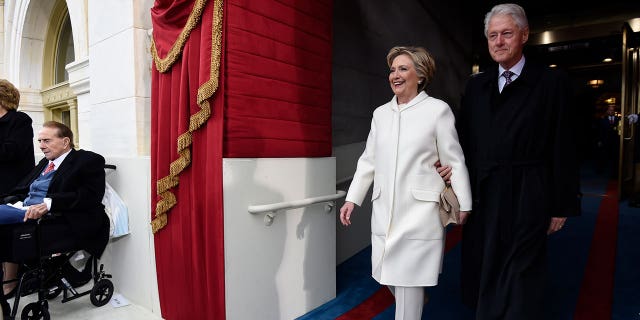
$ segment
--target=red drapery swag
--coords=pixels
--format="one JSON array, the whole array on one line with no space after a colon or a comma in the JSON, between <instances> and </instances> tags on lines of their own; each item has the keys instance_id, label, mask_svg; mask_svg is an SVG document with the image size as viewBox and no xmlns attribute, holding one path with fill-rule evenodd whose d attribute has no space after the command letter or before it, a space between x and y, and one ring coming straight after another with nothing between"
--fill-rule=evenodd
<instances>
[{"instance_id":1,"label":"red drapery swag","mask_svg":"<svg viewBox=\"0 0 640 320\"><path fill-rule=\"evenodd\" d=\"M222 0L156 0L151 11L153 30L152 54L154 58L151 99L152 111L151 163L152 213L159 295L162 315L165 319L225 319L224 292L222 165L223 98L222 45L222 25L223 13Z\"/></svg>"}]
</instances>

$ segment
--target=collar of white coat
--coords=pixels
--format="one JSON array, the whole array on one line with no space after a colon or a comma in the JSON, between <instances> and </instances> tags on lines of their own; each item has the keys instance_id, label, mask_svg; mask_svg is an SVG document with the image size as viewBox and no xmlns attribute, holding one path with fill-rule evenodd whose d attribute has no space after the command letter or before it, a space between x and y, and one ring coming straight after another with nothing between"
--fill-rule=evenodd
<instances>
[{"instance_id":1,"label":"collar of white coat","mask_svg":"<svg viewBox=\"0 0 640 320\"><path fill-rule=\"evenodd\" d=\"M397 111L401 112L418 104L429 97L429 96L426 92L422 91L419 94L406 104L402 104L399 109L398 106L397 100L395 95L391 100L389 105L392 110L393 111Z\"/></svg>"}]
</instances>

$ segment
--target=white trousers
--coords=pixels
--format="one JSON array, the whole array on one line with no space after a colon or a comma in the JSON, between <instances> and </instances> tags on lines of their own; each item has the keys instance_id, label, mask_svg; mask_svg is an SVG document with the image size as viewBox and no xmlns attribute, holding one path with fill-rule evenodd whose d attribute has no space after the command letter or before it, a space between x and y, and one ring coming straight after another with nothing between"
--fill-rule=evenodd
<instances>
[{"instance_id":1,"label":"white trousers","mask_svg":"<svg viewBox=\"0 0 640 320\"><path fill-rule=\"evenodd\" d=\"M424 303L424 287L411 287L387 286L395 298L396 309L395 310L395 320L419 320L422 318L422 314Z\"/></svg>"}]
</instances>

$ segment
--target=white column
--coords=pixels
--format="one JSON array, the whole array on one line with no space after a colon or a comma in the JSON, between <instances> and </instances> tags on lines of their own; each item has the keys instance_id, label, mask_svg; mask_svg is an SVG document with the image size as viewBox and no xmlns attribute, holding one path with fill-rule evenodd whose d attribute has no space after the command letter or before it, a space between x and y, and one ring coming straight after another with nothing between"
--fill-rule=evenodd
<instances>
[{"instance_id":1,"label":"white column","mask_svg":"<svg viewBox=\"0 0 640 320\"><path fill-rule=\"evenodd\" d=\"M84 60L88 55L88 37L87 33L88 29L87 22L87 0L66 0L68 11L69 9L69 15L73 31L73 37L75 60Z\"/></svg>"},{"instance_id":2,"label":"white column","mask_svg":"<svg viewBox=\"0 0 640 320\"><path fill-rule=\"evenodd\" d=\"M4 61L5 53L4 55L5 49L5 5L4 0L0 0L0 75L3 75L4 78L6 78L5 74Z\"/></svg>"},{"instance_id":3,"label":"white column","mask_svg":"<svg viewBox=\"0 0 640 320\"><path fill-rule=\"evenodd\" d=\"M77 97L77 120L78 146L84 149L93 150L92 145L90 121L91 117L90 90L89 65L88 56L83 59L74 61L66 66L67 71L69 75L69 85Z\"/></svg>"},{"instance_id":4,"label":"white column","mask_svg":"<svg viewBox=\"0 0 640 320\"><path fill-rule=\"evenodd\" d=\"M123 199L129 209L129 223L131 234L111 241L102 258L107 269L113 274L113 282L118 291L131 301L159 315L160 310L157 286L153 237L150 226L151 215L150 194L150 161L149 157L150 133L150 57L147 31L150 27L150 10L154 0L116 0L102 1L88 1L88 24L89 62L88 66L90 118L82 126L91 132L91 149L105 156L107 162L117 165L117 170L108 176L108 180ZM79 107L79 121L83 111Z\"/></svg>"},{"instance_id":5,"label":"white column","mask_svg":"<svg viewBox=\"0 0 640 320\"><path fill-rule=\"evenodd\" d=\"M149 10L153 2L149 0L130 1L126 0L116 0L112 1L91 1L88 8L89 16L89 58L91 62L89 66L91 80L90 87L91 94L92 114L90 121L93 132L91 136L100 135L101 139L92 141L93 149L101 153L116 156L141 156L148 155L150 142L150 66L149 42L146 30L150 28Z\"/></svg>"}]
</instances>

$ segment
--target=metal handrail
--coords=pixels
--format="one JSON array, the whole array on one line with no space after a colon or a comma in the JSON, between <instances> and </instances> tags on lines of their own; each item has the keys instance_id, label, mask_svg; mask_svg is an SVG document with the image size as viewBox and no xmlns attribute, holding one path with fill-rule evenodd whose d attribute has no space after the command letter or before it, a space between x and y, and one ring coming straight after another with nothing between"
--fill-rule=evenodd
<instances>
[{"instance_id":1,"label":"metal handrail","mask_svg":"<svg viewBox=\"0 0 640 320\"><path fill-rule=\"evenodd\" d=\"M252 214L268 213L265 217L265 225L271 225L275 217L275 213L280 210L288 210L312 205L318 203L327 202L331 202L325 209L325 211L330 212L335 205L333 201L345 196L346 192L338 189L335 194L315 197L307 198L300 200L291 201L260 205L252 205L248 207L248 212Z\"/></svg>"}]
</instances>

